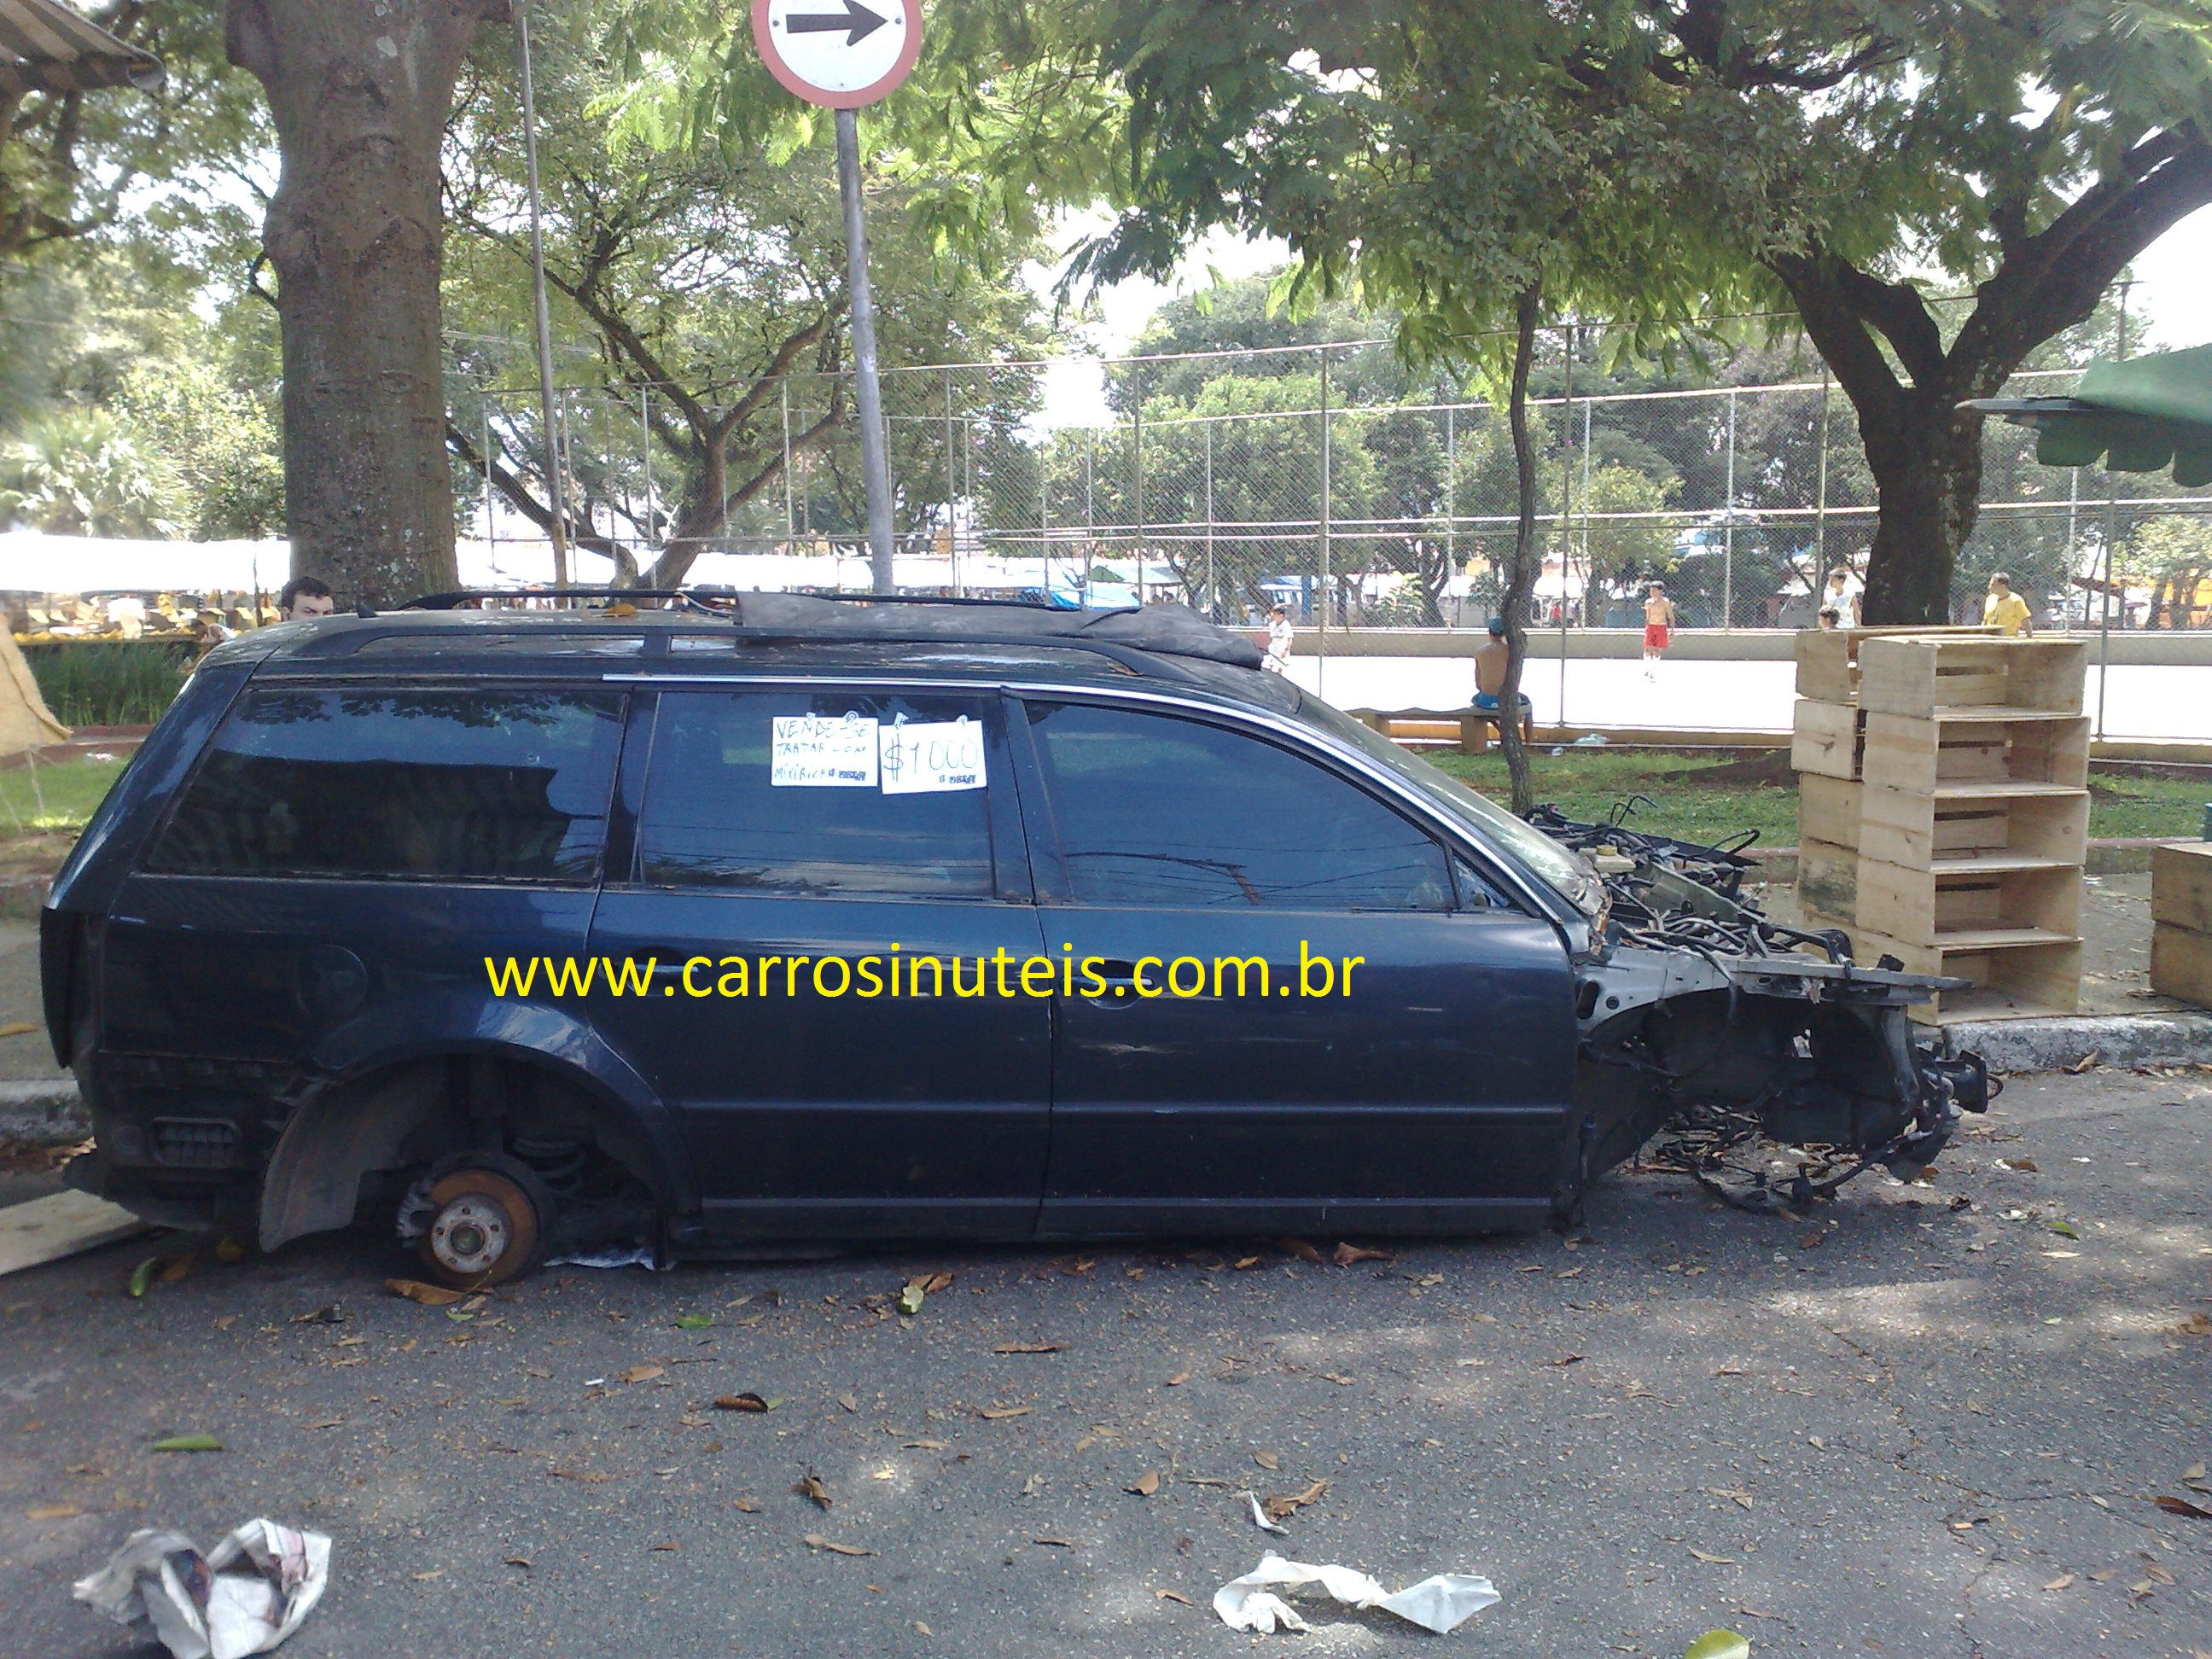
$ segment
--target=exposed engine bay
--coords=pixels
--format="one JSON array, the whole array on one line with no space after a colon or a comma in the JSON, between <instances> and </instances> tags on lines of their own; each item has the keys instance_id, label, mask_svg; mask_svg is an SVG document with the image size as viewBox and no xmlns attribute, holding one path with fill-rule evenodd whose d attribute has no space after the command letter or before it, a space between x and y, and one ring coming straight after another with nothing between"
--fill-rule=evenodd
<instances>
[{"instance_id":1,"label":"exposed engine bay","mask_svg":"<svg viewBox=\"0 0 2212 1659\"><path fill-rule=\"evenodd\" d=\"M1615 807L1613 823L1579 823L1541 805L1528 816L1534 826L1591 860L1608 895L1578 970L1578 1104L1582 1108L1580 1177L1617 1165L1664 1133L1659 1161L1696 1176L1711 1191L1745 1208L1783 1209L1826 1196L1876 1164L1904 1177L1918 1174L1948 1141L1965 1112L1984 1112L1997 1090L1978 1054L1946 1058L1917 1040L1907 1010L1966 981L1901 972L1893 957L1871 966L1856 963L1844 933L1794 929L1769 920L1744 888L1756 865L1741 853L1752 836L1711 847L1626 828L1636 799ZM1783 1145L1784 1169L1741 1170L1729 1155L1760 1136Z\"/></svg>"}]
</instances>

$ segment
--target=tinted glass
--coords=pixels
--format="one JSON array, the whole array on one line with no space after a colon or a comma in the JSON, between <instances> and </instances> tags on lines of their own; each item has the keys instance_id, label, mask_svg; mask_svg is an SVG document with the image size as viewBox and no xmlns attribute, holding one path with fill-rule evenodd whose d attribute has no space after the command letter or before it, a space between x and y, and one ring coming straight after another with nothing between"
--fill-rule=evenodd
<instances>
[{"instance_id":1,"label":"tinted glass","mask_svg":"<svg viewBox=\"0 0 2212 1659\"><path fill-rule=\"evenodd\" d=\"M982 750L983 705L969 700L864 694L751 691L662 694L639 834L640 878L648 884L716 887L790 893L987 897L994 891L987 795L989 753ZM912 793L897 788L881 763L883 728L908 725L954 725L964 717L975 734L978 769L954 787ZM812 754L870 757L876 764L799 768L795 722L806 716L841 728L841 743L815 745Z\"/></svg>"},{"instance_id":2,"label":"tinted glass","mask_svg":"<svg viewBox=\"0 0 2212 1659\"><path fill-rule=\"evenodd\" d=\"M1294 754L1263 741L1194 720L1066 704L1030 710L1074 898L1096 904L1380 910L1438 910L1450 908L1451 884L1441 849L1409 822L1348 782Z\"/></svg>"},{"instance_id":3,"label":"tinted glass","mask_svg":"<svg viewBox=\"0 0 2212 1659\"><path fill-rule=\"evenodd\" d=\"M349 878L377 878L576 883L594 879L604 842L611 780L621 731L621 698L614 694L490 690L460 692L305 690L251 692L221 729L149 863L150 869L177 873Z\"/></svg>"}]
</instances>

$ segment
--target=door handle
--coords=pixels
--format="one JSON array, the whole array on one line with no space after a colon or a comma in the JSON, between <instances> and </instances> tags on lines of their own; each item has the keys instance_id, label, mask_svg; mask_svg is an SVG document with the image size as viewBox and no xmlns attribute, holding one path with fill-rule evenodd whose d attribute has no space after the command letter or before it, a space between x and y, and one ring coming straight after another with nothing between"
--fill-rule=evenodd
<instances>
[{"instance_id":1,"label":"door handle","mask_svg":"<svg viewBox=\"0 0 2212 1659\"><path fill-rule=\"evenodd\" d=\"M1102 981L1109 988L1133 988L1136 983L1136 964L1133 961L1119 959L1101 959L1091 976Z\"/></svg>"}]
</instances>

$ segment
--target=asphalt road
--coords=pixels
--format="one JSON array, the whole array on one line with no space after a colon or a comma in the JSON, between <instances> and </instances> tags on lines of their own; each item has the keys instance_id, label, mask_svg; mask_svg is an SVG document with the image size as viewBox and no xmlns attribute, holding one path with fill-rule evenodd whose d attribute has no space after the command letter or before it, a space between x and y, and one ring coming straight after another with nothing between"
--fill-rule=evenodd
<instances>
[{"instance_id":1,"label":"asphalt road","mask_svg":"<svg viewBox=\"0 0 2212 1659\"><path fill-rule=\"evenodd\" d=\"M1763 1654L2129 1656L2212 1652L2212 1523L2160 1510L2211 1455L2212 1310L2212 1073L2022 1079L1929 1186L1864 1180L1808 1223L1723 1211L1677 1176L1616 1176L1593 1203L1586 1235L1417 1245L1388 1261L1316 1267L1277 1249L916 1250L798 1264L547 1271L458 1320L381 1291L393 1261L371 1243L327 1241L232 1267L206 1261L134 1304L122 1285L149 1246L126 1244L0 1283L0 1650L50 1659L138 1650L67 1593L134 1526L170 1522L206 1540L260 1513L335 1535L332 1588L285 1655L1200 1656L1303 1645L1311 1654L1676 1655L1709 1626L1734 1626ZM1488 1574L1504 1598L1449 1638L1316 1607L1316 1635L1255 1638L1225 1630L1207 1600L1273 1545L1294 1559L1358 1565L1394 1586L1445 1569ZM1238 1493L1293 1494L1328 1486L1268 1540ZM955 1275L909 1319L889 1298L921 1272ZM151 1440L186 1431L218 1435L222 1452L156 1455ZM765 1414L716 1410L714 1399L749 1389L781 1402ZM811 1473L825 1486L828 1510L792 1489Z\"/></svg>"}]
</instances>

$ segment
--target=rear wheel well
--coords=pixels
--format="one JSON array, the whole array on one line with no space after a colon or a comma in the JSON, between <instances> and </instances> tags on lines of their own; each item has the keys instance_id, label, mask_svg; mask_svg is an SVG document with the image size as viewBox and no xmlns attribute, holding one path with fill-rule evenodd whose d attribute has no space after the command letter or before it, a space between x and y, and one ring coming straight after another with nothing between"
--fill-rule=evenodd
<instances>
[{"instance_id":1,"label":"rear wheel well","mask_svg":"<svg viewBox=\"0 0 2212 1659\"><path fill-rule=\"evenodd\" d=\"M413 1174L477 1152L517 1158L544 1169L550 1185L563 1194L623 1181L641 1188L655 1208L666 1202L653 1150L623 1110L600 1092L532 1059L511 1054L461 1052L410 1059L337 1085L302 1106L286 1126L263 1176L258 1232L264 1250L312 1232L346 1228L367 1200L392 1198Z\"/></svg>"}]
</instances>

